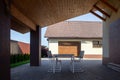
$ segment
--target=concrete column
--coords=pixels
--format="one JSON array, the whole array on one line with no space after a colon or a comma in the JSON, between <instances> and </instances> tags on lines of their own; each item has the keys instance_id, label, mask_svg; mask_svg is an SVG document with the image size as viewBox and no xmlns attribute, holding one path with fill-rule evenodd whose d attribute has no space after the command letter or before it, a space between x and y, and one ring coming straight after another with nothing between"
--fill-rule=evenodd
<instances>
[{"instance_id":1,"label":"concrete column","mask_svg":"<svg viewBox=\"0 0 120 80\"><path fill-rule=\"evenodd\" d=\"M109 34L110 35L109 38L109 49L110 47L109 52L110 57L109 55L110 59L110 62L118 64L120 64L120 18L116 20L111 23L109 27L110 27Z\"/></svg>"},{"instance_id":2,"label":"concrete column","mask_svg":"<svg viewBox=\"0 0 120 80\"><path fill-rule=\"evenodd\" d=\"M105 64L109 63L109 23L107 22L103 22L103 56L102 63Z\"/></svg>"},{"instance_id":3,"label":"concrete column","mask_svg":"<svg viewBox=\"0 0 120 80\"><path fill-rule=\"evenodd\" d=\"M30 66L40 66L38 65L42 62L38 62L41 61L41 28L38 26L36 26L36 31L32 30L30 32Z\"/></svg>"},{"instance_id":4,"label":"concrete column","mask_svg":"<svg viewBox=\"0 0 120 80\"><path fill-rule=\"evenodd\" d=\"M3 1L6 1L4 0L0 0L0 80L10 80L10 16L8 11L9 5ZM5 0L8 1L9 4L9 0Z\"/></svg>"},{"instance_id":5,"label":"concrete column","mask_svg":"<svg viewBox=\"0 0 120 80\"><path fill-rule=\"evenodd\" d=\"M103 64L112 63L120 64L120 33L119 35L120 31L120 9L119 7L117 12L112 12L112 13L110 18L106 18L108 19L103 23ZM116 6L118 2L119 4L119 1L115 0L114 1L116 4Z\"/></svg>"}]
</instances>

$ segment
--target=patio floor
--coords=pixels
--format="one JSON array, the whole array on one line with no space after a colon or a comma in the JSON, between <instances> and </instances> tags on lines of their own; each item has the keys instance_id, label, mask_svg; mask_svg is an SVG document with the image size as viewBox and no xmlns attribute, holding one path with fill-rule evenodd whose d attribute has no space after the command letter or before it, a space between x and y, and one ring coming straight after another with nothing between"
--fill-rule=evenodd
<instances>
[{"instance_id":1,"label":"patio floor","mask_svg":"<svg viewBox=\"0 0 120 80\"><path fill-rule=\"evenodd\" d=\"M69 65L69 60L63 60L62 63L62 71L60 72L54 73L56 74L49 72L48 71L48 60L43 60L41 61L42 65L38 67L32 67L28 66L31 64L27 64L14 68L11 69L11 80L120 80L120 73L106 67L107 66L102 65L102 61L100 60L83 60L82 65L84 68L84 72L80 73L82 72L77 72L73 74L70 70Z\"/></svg>"}]
</instances>

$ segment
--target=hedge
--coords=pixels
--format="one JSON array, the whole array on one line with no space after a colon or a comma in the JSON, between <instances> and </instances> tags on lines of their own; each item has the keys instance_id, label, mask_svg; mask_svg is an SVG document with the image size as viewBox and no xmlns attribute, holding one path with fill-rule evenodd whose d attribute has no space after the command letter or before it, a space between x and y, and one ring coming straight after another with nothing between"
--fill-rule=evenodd
<instances>
[{"instance_id":1,"label":"hedge","mask_svg":"<svg viewBox=\"0 0 120 80\"><path fill-rule=\"evenodd\" d=\"M19 62L25 61L30 59L30 54L13 54L10 56L10 60L11 64Z\"/></svg>"}]
</instances>

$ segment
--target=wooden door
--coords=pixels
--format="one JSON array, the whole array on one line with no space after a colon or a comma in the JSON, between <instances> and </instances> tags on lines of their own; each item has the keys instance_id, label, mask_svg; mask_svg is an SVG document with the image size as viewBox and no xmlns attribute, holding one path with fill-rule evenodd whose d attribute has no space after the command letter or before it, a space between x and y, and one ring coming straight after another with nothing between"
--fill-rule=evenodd
<instances>
[{"instance_id":1,"label":"wooden door","mask_svg":"<svg viewBox=\"0 0 120 80\"><path fill-rule=\"evenodd\" d=\"M69 41L61 42L63 41L59 42L59 54L74 54L74 56L78 56L80 49L80 42L67 42Z\"/></svg>"}]
</instances>

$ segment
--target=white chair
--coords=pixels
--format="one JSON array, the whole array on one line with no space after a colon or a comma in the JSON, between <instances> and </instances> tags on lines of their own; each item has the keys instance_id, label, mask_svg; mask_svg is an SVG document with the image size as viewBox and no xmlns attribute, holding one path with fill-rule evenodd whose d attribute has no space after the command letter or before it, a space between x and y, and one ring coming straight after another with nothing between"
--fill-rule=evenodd
<instances>
[{"instance_id":1,"label":"white chair","mask_svg":"<svg viewBox=\"0 0 120 80\"><path fill-rule=\"evenodd\" d=\"M78 57L79 58L76 58L74 57L71 63L72 66L71 67L73 73L76 72L83 72L84 71L82 67L82 63L81 62L84 56L84 51L81 51Z\"/></svg>"},{"instance_id":2,"label":"white chair","mask_svg":"<svg viewBox=\"0 0 120 80\"><path fill-rule=\"evenodd\" d=\"M49 51L47 52L49 61L49 67L48 72L53 72L53 73L57 72L61 72L61 61L56 59L54 56L53 57L51 51Z\"/></svg>"}]
</instances>

